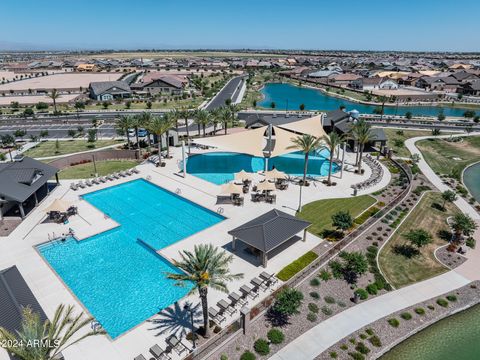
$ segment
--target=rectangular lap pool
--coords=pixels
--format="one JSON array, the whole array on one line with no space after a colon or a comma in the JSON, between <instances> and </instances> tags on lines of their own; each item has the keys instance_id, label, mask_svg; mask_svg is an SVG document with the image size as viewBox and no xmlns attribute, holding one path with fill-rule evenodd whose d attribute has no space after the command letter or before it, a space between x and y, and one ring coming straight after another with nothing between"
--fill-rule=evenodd
<instances>
[{"instance_id":1,"label":"rectangular lap pool","mask_svg":"<svg viewBox=\"0 0 480 360\"><path fill-rule=\"evenodd\" d=\"M117 337L186 295L189 289L174 286L174 282L165 278L165 272L174 272L179 271L149 247L158 250L222 221L223 217L153 184L144 180L136 180L84 195L84 199L111 217L121 225L119 227L81 241L71 238L63 242L50 243L38 246L38 250L93 316L104 328L112 338ZM150 245L145 246L139 239Z\"/></svg>"}]
</instances>

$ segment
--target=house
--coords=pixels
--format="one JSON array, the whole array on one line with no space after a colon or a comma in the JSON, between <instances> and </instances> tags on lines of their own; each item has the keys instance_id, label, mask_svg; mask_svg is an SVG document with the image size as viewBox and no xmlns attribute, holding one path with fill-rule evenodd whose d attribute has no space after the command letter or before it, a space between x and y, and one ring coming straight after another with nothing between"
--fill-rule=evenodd
<instances>
[{"instance_id":1,"label":"house","mask_svg":"<svg viewBox=\"0 0 480 360\"><path fill-rule=\"evenodd\" d=\"M58 185L58 169L47 164L28 157L20 157L15 158L15 161L8 163L0 163L0 221L5 215L20 216L23 220L28 212L38 205L40 201L48 195L50 190L49 184L47 184L48 180L55 176Z\"/></svg>"},{"instance_id":2,"label":"house","mask_svg":"<svg viewBox=\"0 0 480 360\"><path fill-rule=\"evenodd\" d=\"M144 91L145 91L151 95L161 94L172 95L181 95L183 92L185 86L185 82L180 79L176 77L170 76L162 76L157 78L153 78L152 80L142 84L136 84L138 88L138 85Z\"/></svg>"},{"instance_id":3,"label":"house","mask_svg":"<svg viewBox=\"0 0 480 360\"><path fill-rule=\"evenodd\" d=\"M331 76L336 74L340 74L342 72L335 70L321 70L313 72L307 75L309 77L320 79L322 78L326 79Z\"/></svg>"},{"instance_id":4,"label":"house","mask_svg":"<svg viewBox=\"0 0 480 360\"><path fill-rule=\"evenodd\" d=\"M458 92L465 95L478 96L480 96L480 79L467 83L463 84L458 88Z\"/></svg>"},{"instance_id":5,"label":"house","mask_svg":"<svg viewBox=\"0 0 480 360\"><path fill-rule=\"evenodd\" d=\"M446 76L444 77L423 77L417 80L414 86L421 88L432 91L435 90L452 92L456 92L461 83L452 76Z\"/></svg>"},{"instance_id":6,"label":"house","mask_svg":"<svg viewBox=\"0 0 480 360\"><path fill-rule=\"evenodd\" d=\"M77 64L75 68L77 71L84 72L92 72L97 70L97 66L95 64L79 63L81 64Z\"/></svg>"},{"instance_id":7,"label":"house","mask_svg":"<svg viewBox=\"0 0 480 360\"><path fill-rule=\"evenodd\" d=\"M330 83L341 86L343 85L346 86L351 84L352 82L361 78L361 77L362 76L351 73L344 73L340 74L334 74L328 77Z\"/></svg>"},{"instance_id":8,"label":"house","mask_svg":"<svg viewBox=\"0 0 480 360\"><path fill-rule=\"evenodd\" d=\"M455 78L458 82L465 83L473 81L479 79L479 76L473 73L472 73L465 71L461 71L451 74L451 77Z\"/></svg>"},{"instance_id":9,"label":"house","mask_svg":"<svg viewBox=\"0 0 480 360\"><path fill-rule=\"evenodd\" d=\"M129 85L123 81L105 81L101 82L91 82L89 88L90 98L99 101L108 101L116 99L121 99L130 97L132 92Z\"/></svg>"},{"instance_id":10,"label":"house","mask_svg":"<svg viewBox=\"0 0 480 360\"><path fill-rule=\"evenodd\" d=\"M356 89L364 91L368 91L382 89L393 90L398 89L398 85L397 81L388 78L374 77L367 78L360 78L351 82L351 86Z\"/></svg>"}]
</instances>

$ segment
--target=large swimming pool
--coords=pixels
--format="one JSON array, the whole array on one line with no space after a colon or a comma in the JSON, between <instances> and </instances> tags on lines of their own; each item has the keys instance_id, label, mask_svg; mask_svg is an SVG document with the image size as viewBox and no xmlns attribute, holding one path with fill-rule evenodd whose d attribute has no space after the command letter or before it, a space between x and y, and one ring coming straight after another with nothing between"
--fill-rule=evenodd
<instances>
[{"instance_id":1,"label":"large swimming pool","mask_svg":"<svg viewBox=\"0 0 480 360\"><path fill-rule=\"evenodd\" d=\"M209 153L194 155L190 156L187 161L187 173L191 174L210 182L219 185L230 181L234 179L234 173L244 170L248 172L255 172L264 170L265 164L264 158L256 157L244 154L227 152L213 152ZM292 176L303 176L304 156L303 152L293 152L280 156L271 158L268 163L270 169L275 168ZM329 163L328 159L329 153L328 149L323 149L310 155L308 165L308 175L312 177L324 176L328 175ZM338 166L334 163L332 169L333 172L338 171Z\"/></svg>"},{"instance_id":2,"label":"large swimming pool","mask_svg":"<svg viewBox=\"0 0 480 360\"><path fill-rule=\"evenodd\" d=\"M204 229L222 221L223 217L145 180L136 180L84 195L84 199L119 223L119 227L81 241L71 238L63 242L51 243L39 246L38 250L76 296L113 339L144 321L186 295L190 289L174 286L173 281L166 279L165 273L180 271L153 251L163 248Z\"/></svg>"}]
</instances>

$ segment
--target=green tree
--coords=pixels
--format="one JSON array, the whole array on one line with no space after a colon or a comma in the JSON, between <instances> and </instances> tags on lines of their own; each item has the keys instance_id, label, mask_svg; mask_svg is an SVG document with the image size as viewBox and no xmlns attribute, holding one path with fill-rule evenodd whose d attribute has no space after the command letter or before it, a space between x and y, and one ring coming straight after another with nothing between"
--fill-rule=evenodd
<instances>
[{"instance_id":1,"label":"green tree","mask_svg":"<svg viewBox=\"0 0 480 360\"><path fill-rule=\"evenodd\" d=\"M196 111L194 119L198 127L198 135L200 136L201 127L203 130L203 137L207 136L206 135L206 127L210 121L210 114L207 110L201 109L200 109Z\"/></svg>"},{"instance_id":2,"label":"green tree","mask_svg":"<svg viewBox=\"0 0 480 360\"><path fill-rule=\"evenodd\" d=\"M92 128L88 130L87 135L87 142L90 143L90 146L93 147L95 146L95 142L97 141L97 129Z\"/></svg>"},{"instance_id":3,"label":"green tree","mask_svg":"<svg viewBox=\"0 0 480 360\"><path fill-rule=\"evenodd\" d=\"M343 233L347 230L351 228L353 225L353 218L349 211L338 211L337 213L333 214L331 218L332 220L332 225L335 227Z\"/></svg>"},{"instance_id":4,"label":"green tree","mask_svg":"<svg viewBox=\"0 0 480 360\"><path fill-rule=\"evenodd\" d=\"M59 154L60 152L60 143L58 139L58 137L55 141L55 154Z\"/></svg>"},{"instance_id":5,"label":"green tree","mask_svg":"<svg viewBox=\"0 0 480 360\"><path fill-rule=\"evenodd\" d=\"M443 110L440 110L440 111L437 116L437 120L441 121L445 120L446 117Z\"/></svg>"},{"instance_id":6,"label":"green tree","mask_svg":"<svg viewBox=\"0 0 480 360\"><path fill-rule=\"evenodd\" d=\"M274 108L275 110L276 104L275 102L271 102L270 106L273 110Z\"/></svg>"},{"instance_id":7,"label":"green tree","mask_svg":"<svg viewBox=\"0 0 480 360\"><path fill-rule=\"evenodd\" d=\"M224 131L225 135L227 134L228 124L231 118L230 109L226 107L222 107L221 109L221 113L219 115L222 123L224 127Z\"/></svg>"},{"instance_id":8,"label":"green tree","mask_svg":"<svg viewBox=\"0 0 480 360\"><path fill-rule=\"evenodd\" d=\"M39 138L41 138L39 139L47 137L49 134L48 130L41 130L39 134Z\"/></svg>"},{"instance_id":9,"label":"green tree","mask_svg":"<svg viewBox=\"0 0 480 360\"><path fill-rule=\"evenodd\" d=\"M433 136L437 136L441 134L441 130L437 128L435 128L431 130L431 132Z\"/></svg>"},{"instance_id":10,"label":"green tree","mask_svg":"<svg viewBox=\"0 0 480 360\"><path fill-rule=\"evenodd\" d=\"M27 107L23 112L23 116L26 117L33 117L35 115L34 111L31 107Z\"/></svg>"},{"instance_id":11,"label":"green tree","mask_svg":"<svg viewBox=\"0 0 480 360\"><path fill-rule=\"evenodd\" d=\"M132 120L132 116L128 115L122 115L116 123L116 127L118 132L119 133L126 136L127 140L127 145L129 149L130 147L130 139L129 130L132 126L133 121Z\"/></svg>"},{"instance_id":12,"label":"green tree","mask_svg":"<svg viewBox=\"0 0 480 360\"><path fill-rule=\"evenodd\" d=\"M334 155L336 150L345 140L343 136L333 131L332 131L329 136L323 136L322 139L328 149L330 153L329 169L327 182L329 186L330 184L331 186L331 176L332 172Z\"/></svg>"},{"instance_id":13,"label":"green tree","mask_svg":"<svg viewBox=\"0 0 480 360\"><path fill-rule=\"evenodd\" d=\"M79 113L85 109L85 103L82 101L75 101L74 107L76 111L77 116L77 120L79 117Z\"/></svg>"},{"instance_id":14,"label":"green tree","mask_svg":"<svg viewBox=\"0 0 480 360\"><path fill-rule=\"evenodd\" d=\"M462 235L467 237L471 236L478 226L474 220L467 214L461 213L456 213L453 218L452 228L454 229L456 241L460 241L462 239Z\"/></svg>"},{"instance_id":15,"label":"green tree","mask_svg":"<svg viewBox=\"0 0 480 360\"><path fill-rule=\"evenodd\" d=\"M412 119L413 115L412 112L408 111L405 113L405 117L409 120Z\"/></svg>"},{"instance_id":16,"label":"green tree","mask_svg":"<svg viewBox=\"0 0 480 360\"><path fill-rule=\"evenodd\" d=\"M162 138L163 136L171 126L171 125L167 119L163 116L154 116L151 120L149 124L147 126L147 130L151 133L156 135L157 139L158 149L159 162L161 165L162 161L162 157L161 153L162 149Z\"/></svg>"},{"instance_id":17,"label":"green tree","mask_svg":"<svg viewBox=\"0 0 480 360\"><path fill-rule=\"evenodd\" d=\"M423 229L413 229L401 235L410 242L410 243L418 248L420 248L431 243L433 240L432 235L425 230Z\"/></svg>"},{"instance_id":18,"label":"green tree","mask_svg":"<svg viewBox=\"0 0 480 360\"><path fill-rule=\"evenodd\" d=\"M357 144L357 160L358 172L361 173L362 168L362 164L363 152L366 144L371 141L377 137L372 132L371 127L372 126L362 119L357 121L352 127L350 132L350 136L354 139Z\"/></svg>"},{"instance_id":19,"label":"green tree","mask_svg":"<svg viewBox=\"0 0 480 360\"><path fill-rule=\"evenodd\" d=\"M273 310L281 314L289 316L296 314L300 310L298 310L301 305L304 298L303 294L299 291L294 288L287 287L279 292L276 298L275 302L273 306Z\"/></svg>"},{"instance_id":20,"label":"green tree","mask_svg":"<svg viewBox=\"0 0 480 360\"><path fill-rule=\"evenodd\" d=\"M214 129L213 130L215 136L218 124L223 121L222 120L221 116L222 114L222 108L216 108L210 111L211 118L213 125Z\"/></svg>"},{"instance_id":21,"label":"green tree","mask_svg":"<svg viewBox=\"0 0 480 360\"><path fill-rule=\"evenodd\" d=\"M93 318L85 316L83 312L75 315L73 306L60 305L56 310L54 315L52 321L46 320L42 321L39 314L33 311L29 306L22 309L22 319L20 329L15 332L11 332L4 328L0 328L0 341L6 345L4 348L9 353L15 355L16 359L27 360L51 360L56 359L59 354L69 347L89 337L99 335L105 334L105 331L87 330ZM48 346L32 346L32 343L39 343L48 344Z\"/></svg>"},{"instance_id":22,"label":"green tree","mask_svg":"<svg viewBox=\"0 0 480 360\"><path fill-rule=\"evenodd\" d=\"M152 103L151 101L147 101L146 103L146 107L147 109L151 109L153 104Z\"/></svg>"},{"instance_id":23,"label":"green tree","mask_svg":"<svg viewBox=\"0 0 480 360\"><path fill-rule=\"evenodd\" d=\"M368 263L366 257L360 252L349 252L343 251L339 253L339 260L331 261L329 265L332 271L333 276L338 279L342 278L350 284L354 284L358 281L358 277L366 273L368 269Z\"/></svg>"},{"instance_id":24,"label":"green tree","mask_svg":"<svg viewBox=\"0 0 480 360\"><path fill-rule=\"evenodd\" d=\"M48 109L48 104L44 102L38 102L35 106L37 110L44 110Z\"/></svg>"},{"instance_id":25,"label":"green tree","mask_svg":"<svg viewBox=\"0 0 480 360\"><path fill-rule=\"evenodd\" d=\"M72 140L75 138L76 134L76 130L74 129L69 129L68 132L68 136L72 138Z\"/></svg>"},{"instance_id":26,"label":"green tree","mask_svg":"<svg viewBox=\"0 0 480 360\"><path fill-rule=\"evenodd\" d=\"M201 301L203 314L204 332L204 337L209 337L209 326L208 303L207 297L209 287L227 293L228 291L227 282L243 278L243 274L230 274L229 266L233 260L233 255L228 255L225 251L221 251L211 244L194 245L194 251L184 250L179 252L180 260L173 260L174 265L183 271L183 273L169 273L166 277L177 281L176 285L185 286L187 283L195 285L192 291L198 291Z\"/></svg>"},{"instance_id":27,"label":"green tree","mask_svg":"<svg viewBox=\"0 0 480 360\"><path fill-rule=\"evenodd\" d=\"M47 96L52 100L54 108L54 113L57 114L57 106L56 102L61 96L59 92L55 89L53 89Z\"/></svg>"},{"instance_id":28,"label":"green tree","mask_svg":"<svg viewBox=\"0 0 480 360\"><path fill-rule=\"evenodd\" d=\"M466 110L463 114L464 117L468 119L474 118L476 114L475 115L475 111L471 110Z\"/></svg>"},{"instance_id":29,"label":"green tree","mask_svg":"<svg viewBox=\"0 0 480 360\"><path fill-rule=\"evenodd\" d=\"M443 204L442 207L445 211L445 207L447 202L451 203L455 201L457 198L457 196L455 192L451 190L447 190L442 193Z\"/></svg>"},{"instance_id":30,"label":"green tree","mask_svg":"<svg viewBox=\"0 0 480 360\"><path fill-rule=\"evenodd\" d=\"M104 101L102 102L102 106L104 109L108 109L108 107L112 104L108 101Z\"/></svg>"},{"instance_id":31,"label":"green tree","mask_svg":"<svg viewBox=\"0 0 480 360\"><path fill-rule=\"evenodd\" d=\"M291 139L292 145L287 148L291 149L295 149L299 150L304 153L304 166L303 179L302 183L300 187L298 212L302 212L302 188L306 183L306 179L308 167L309 154L319 148L320 144L321 138L317 138L309 134L304 134Z\"/></svg>"},{"instance_id":32,"label":"green tree","mask_svg":"<svg viewBox=\"0 0 480 360\"><path fill-rule=\"evenodd\" d=\"M27 133L27 131L23 129L18 129L14 131L14 135L16 139L17 138L23 139L23 138Z\"/></svg>"},{"instance_id":33,"label":"green tree","mask_svg":"<svg viewBox=\"0 0 480 360\"><path fill-rule=\"evenodd\" d=\"M303 103L299 105L299 107L300 111L304 111L305 109L305 103L304 105Z\"/></svg>"},{"instance_id":34,"label":"green tree","mask_svg":"<svg viewBox=\"0 0 480 360\"><path fill-rule=\"evenodd\" d=\"M4 147L8 147L12 146L15 142L15 138L10 134L0 135L1 142Z\"/></svg>"}]
</instances>

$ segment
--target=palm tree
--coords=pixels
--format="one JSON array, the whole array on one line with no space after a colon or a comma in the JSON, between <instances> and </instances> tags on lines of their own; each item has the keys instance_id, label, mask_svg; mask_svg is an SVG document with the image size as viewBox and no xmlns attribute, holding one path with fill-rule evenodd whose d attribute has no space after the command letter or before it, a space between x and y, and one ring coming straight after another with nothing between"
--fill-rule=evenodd
<instances>
[{"instance_id":1,"label":"palm tree","mask_svg":"<svg viewBox=\"0 0 480 360\"><path fill-rule=\"evenodd\" d=\"M173 109L175 110L171 111L171 118L173 122L175 125L175 130L178 134L178 121L181 117L181 112L177 109Z\"/></svg>"},{"instance_id":2,"label":"palm tree","mask_svg":"<svg viewBox=\"0 0 480 360\"><path fill-rule=\"evenodd\" d=\"M171 128L174 124L176 120L176 118L173 112L168 112L163 115L164 119L164 121L168 123L169 125L169 126L166 131L166 136L167 154L167 159L170 155L169 150L169 132Z\"/></svg>"},{"instance_id":3,"label":"palm tree","mask_svg":"<svg viewBox=\"0 0 480 360\"><path fill-rule=\"evenodd\" d=\"M125 135L126 133L127 141L127 145L129 149L130 147L130 139L129 130L132 126L132 116L128 115L124 115L120 117L120 118L117 122L117 129L120 133Z\"/></svg>"},{"instance_id":4,"label":"palm tree","mask_svg":"<svg viewBox=\"0 0 480 360\"><path fill-rule=\"evenodd\" d=\"M358 147L357 150L357 159L358 173L361 173L362 167L362 160L364 148L366 144L374 139L377 136L371 132L371 125L364 120L358 120L351 129L351 134L352 138L356 141Z\"/></svg>"},{"instance_id":5,"label":"palm tree","mask_svg":"<svg viewBox=\"0 0 480 360\"><path fill-rule=\"evenodd\" d=\"M230 104L228 107L230 111L232 126L234 125L236 119L236 115L240 109L239 105L237 104Z\"/></svg>"},{"instance_id":6,"label":"palm tree","mask_svg":"<svg viewBox=\"0 0 480 360\"><path fill-rule=\"evenodd\" d=\"M140 149L140 146L138 134L139 127L142 126L142 119L141 115L133 115L131 119L131 126L134 128L135 132L136 141L137 145L137 149Z\"/></svg>"},{"instance_id":7,"label":"palm tree","mask_svg":"<svg viewBox=\"0 0 480 360\"><path fill-rule=\"evenodd\" d=\"M150 112L143 111L141 115L139 115L139 125L145 128L147 128L148 125L151 121L153 117L153 114ZM148 134L148 138L147 139L149 146L150 147L151 147L151 143L150 134Z\"/></svg>"},{"instance_id":8,"label":"palm tree","mask_svg":"<svg viewBox=\"0 0 480 360\"><path fill-rule=\"evenodd\" d=\"M335 132L331 132L329 136L324 135L322 139L325 143L327 148L329 149L330 155L329 170L327 183L331 186L331 178L333 163L334 154L337 147L343 143L345 139L344 139L343 135L339 135L339 134Z\"/></svg>"},{"instance_id":9,"label":"palm tree","mask_svg":"<svg viewBox=\"0 0 480 360\"><path fill-rule=\"evenodd\" d=\"M221 121L222 108L215 108L210 112L211 116L212 123L213 123L214 128L213 130L215 136L216 134L216 130L218 125Z\"/></svg>"},{"instance_id":10,"label":"palm tree","mask_svg":"<svg viewBox=\"0 0 480 360\"><path fill-rule=\"evenodd\" d=\"M198 132L200 136L200 125L203 129L203 137L207 136L206 135L206 125L209 123L210 119L210 113L206 110L201 109L196 112L195 116L195 120L198 126Z\"/></svg>"},{"instance_id":11,"label":"palm tree","mask_svg":"<svg viewBox=\"0 0 480 360\"><path fill-rule=\"evenodd\" d=\"M105 334L104 330L83 332L82 330L89 326L92 320L92 317L84 317L84 313L82 312L75 316L73 306L60 305L56 310L52 321L47 320L42 322L38 313L33 312L31 308L27 307L22 309L22 318L21 327L16 333L10 332L4 328L0 328L0 340L5 346L5 350L9 353L14 354L16 358L23 360L53 360L62 351L88 337ZM48 346L32 346L33 341L42 344L48 344ZM81 331L83 335L74 336Z\"/></svg>"},{"instance_id":12,"label":"palm tree","mask_svg":"<svg viewBox=\"0 0 480 360\"><path fill-rule=\"evenodd\" d=\"M54 112L57 113L56 99L57 100L61 96L57 89L53 89L50 94L46 95L51 99L52 99L54 107Z\"/></svg>"},{"instance_id":13,"label":"palm tree","mask_svg":"<svg viewBox=\"0 0 480 360\"><path fill-rule=\"evenodd\" d=\"M190 110L186 108L182 108L180 111L179 117L184 119L186 129L187 139L189 139L189 130L188 119L191 115L191 111Z\"/></svg>"},{"instance_id":14,"label":"palm tree","mask_svg":"<svg viewBox=\"0 0 480 360\"><path fill-rule=\"evenodd\" d=\"M173 260L174 265L182 270L185 273L168 273L166 277L177 281L176 285L183 286L190 282L194 287L191 292L198 291L202 305L204 328L204 337L209 338L208 304L207 297L209 287L228 293L226 282L243 278L243 274L231 274L229 270L229 265L233 259L233 255L227 255L226 251L222 251L210 244L195 245L193 253L187 250L179 251L180 261Z\"/></svg>"},{"instance_id":15,"label":"palm tree","mask_svg":"<svg viewBox=\"0 0 480 360\"><path fill-rule=\"evenodd\" d=\"M223 123L225 135L227 134L228 124L231 118L231 114L230 109L226 107L222 107L221 110L221 112L219 116L221 120L222 124Z\"/></svg>"},{"instance_id":16,"label":"palm tree","mask_svg":"<svg viewBox=\"0 0 480 360\"><path fill-rule=\"evenodd\" d=\"M302 208L302 189L306 182L306 178L308 167L308 161L310 152L314 151L320 147L321 138L317 138L309 134L303 134L302 136L298 136L291 139L293 144L287 148L292 149L296 149L301 151L305 154L304 165L304 169L303 180L300 188L299 203L298 212L301 212Z\"/></svg>"},{"instance_id":17,"label":"palm tree","mask_svg":"<svg viewBox=\"0 0 480 360\"><path fill-rule=\"evenodd\" d=\"M160 165L162 162L161 154L162 146L162 137L165 132L170 128L171 124L162 116L154 116L151 120L149 124L147 126L148 131L157 136L158 145L158 149L159 163Z\"/></svg>"}]
</instances>

